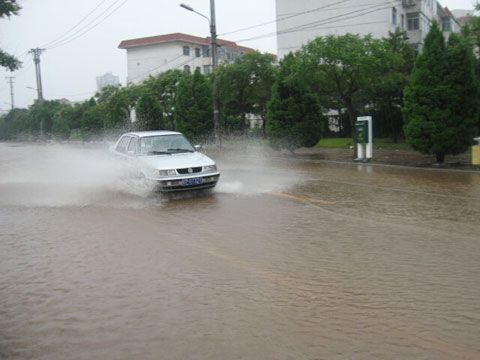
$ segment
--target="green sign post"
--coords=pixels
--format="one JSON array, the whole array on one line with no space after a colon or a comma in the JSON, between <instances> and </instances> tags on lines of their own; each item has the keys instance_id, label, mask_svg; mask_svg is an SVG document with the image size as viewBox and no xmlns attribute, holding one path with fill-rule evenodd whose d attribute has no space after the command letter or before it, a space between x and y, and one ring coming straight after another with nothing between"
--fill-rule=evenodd
<instances>
[{"instance_id":1,"label":"green sign post","mask_svg":"<svg viewBox=\"0 0 480 360\"><path fill-rule=\"evenodd\" d=\"M365 144L369 142L369 134L368 121L359 121L355 122L355 142L358 144Z\"/></svg>"},{"instance_id":2,"label":"green sign post","mask_svg":"<svg viewBox=\"0 0 480 360\"><path fill-rule=\"evenodd\" d=\"M357 151L358 157L354 161L366 161L370 160L373 156L373 131L372 116L365 116L363 117L358 117L354 125L354 129L355 141L357 145Z\"/></svg>"}]
</instances>

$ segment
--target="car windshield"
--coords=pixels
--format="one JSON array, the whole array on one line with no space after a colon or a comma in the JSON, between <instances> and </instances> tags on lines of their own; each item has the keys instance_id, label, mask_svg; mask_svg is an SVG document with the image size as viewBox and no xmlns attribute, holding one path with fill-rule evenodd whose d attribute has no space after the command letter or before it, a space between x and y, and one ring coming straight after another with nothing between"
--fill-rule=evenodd
<instances>
[{"instance_id":1,"label":"car windshield","mask_svg":"<svg viewBox=\"0 0 480 360\"><path fill-rule=\"evenodd\" d=\"M156 155L177 153L184 152L194 152L195 150L188 140L182 135L178 134L172 134L170 135L160 135L144 137L140 139L140 155Z\"/></svg>"}]
</instances>

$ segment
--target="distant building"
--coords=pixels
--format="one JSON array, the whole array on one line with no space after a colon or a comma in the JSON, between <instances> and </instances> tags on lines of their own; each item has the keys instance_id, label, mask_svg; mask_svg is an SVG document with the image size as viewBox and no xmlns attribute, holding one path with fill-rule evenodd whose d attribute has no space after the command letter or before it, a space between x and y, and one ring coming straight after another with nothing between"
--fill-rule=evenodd
<instances>
[{"instance_id":1,"label":"distant building","mask_svg":"<svg viewBox=\"0 0 480 360\"><path fill-rule=\"evenodd\" d=\"M391 2L376 0L356 0L352 2L335 2L331 0L276 0L277 40L277 52L280 59L290 52L298 50L303 45L317 37L331 35L343 35L347 33L358 34L362 36L369 34L376 38L387 37L389 33L397 30L406 31L407 41L418 49L422 49L424 40L434 19L438 21L447 38L451 32L459 32L460 25L453 14L446 8L442 7L440 3L434 0L399 0Z\"/></svg>"},{"instance_id":2,"label":"distant building","mask_svg":"<svg viewBox=\"0 0 480 360\"><path fill-rule=\"evenodd\" d=\"M100 91L103 87L111 85L112 86L117 86L120 84L119 79L119 77L114 75L110 72L107 73L101 76L97 76L96 80L97 84L97 90Z\"/></svg>"},{"instance_id":3,"label":"distant building","mask_svg":"<svg viewBox=\"0 0 480 360\"><path fill-rule=\"evenodd\" d=\"M194 72L198 68L204 75L212 71L211 45L211 37L203 38L180 33L169 34L121 41L118 47L127 51L127 64L128 70L127 83L139 84L150 75L154 75L172 69L177 69ZM235 42L217 39L218 46L217 51L219 63L226 62L233 62L235 58L245 53L253 52L254 49L237 45Z\"/></svg>"}]
</instances>

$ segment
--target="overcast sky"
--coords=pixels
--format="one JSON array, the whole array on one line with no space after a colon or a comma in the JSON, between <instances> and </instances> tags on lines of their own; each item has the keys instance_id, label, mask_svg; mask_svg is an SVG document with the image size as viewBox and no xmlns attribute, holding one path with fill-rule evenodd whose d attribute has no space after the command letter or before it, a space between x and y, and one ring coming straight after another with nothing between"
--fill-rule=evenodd
<instances>
[{"instance_id":1,"label":"overcast sky","mask_svg":"<svg viewBox=\"0 0 480 360\"><path fill-rule=\"evenodd\" d=\"M32 55L27 52L33 48L44 48L41 58L41 70L44 98L49 99L67 98L73 102L89 98L96 92L96 76L110 72L120 77L120 82L124 85L127 74L126 51L117 48L121 40L178 32L204 37L209 36L210 31L207 20L180 7L181 2L188 4L197 11L210 16L210 0L22 0L18 0L22 8L18 16L0 20L0 48L18 57L23 63L23 68L13 73L0 69L0 110L9 110L11 101L10 86L5 77L14 76L14 102L16 107L26 107L32 104L37 95L36 91L27 87L36 88L35 71ZM276 53L275 24L275 0L215 0L216 11L217 33L219 37L236 42L240 45L254 48L263 52ZM442 0L441 4L452 9L471 9L473 0ZM262 40L247 40L260 35L266 35ZM245 31L235 32L252 26L256 27Z\"/></svg>"}]
</instances>

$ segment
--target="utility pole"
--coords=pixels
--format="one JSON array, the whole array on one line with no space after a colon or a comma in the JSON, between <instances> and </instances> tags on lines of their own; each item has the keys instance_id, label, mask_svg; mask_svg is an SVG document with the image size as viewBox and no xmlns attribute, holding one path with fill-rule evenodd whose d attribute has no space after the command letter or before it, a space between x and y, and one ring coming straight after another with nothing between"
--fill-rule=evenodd
<instances>
[{"instance_id":1,"label":"utility pole","mask_svg":"<svg viewBox=\"0 0 480 360\"><path fill-rule=\"evenodd\" d=\"M34 48L36 49L32 49L28 52L33 54L36 72L37 89L38 95L38 101L41 102L43 101L42 80L41 82L40 60L40 55L44 50L45 49Z\"/></svg>"},{"instance_id":2,"label":"utility pole","mask_svg":"<svg viewBox=\"0 0 480 360\"><path fill-rule=\"evenodd\" d=\"M9 81L10 86L11 98L11 108L13 111L14 107L14 90L13 85L15 77L6 77L7 81Z\"/></svg>"},{"instance_id":3,"label":"utility pole","mask_svg":"<svg viewBox=\"0 0 480 360\"><path fill-rule=\"evenodd\" d=\"M219 104L217 96L217 90L216 77L214 71L218 64L217 47L216 23L215 10L215 0L210 0L210 25L211 37L212 59L213 83L214 111L214 129L215 143L219 146L221 146L220 123L219 116Z\"/></svg>"}]
</instances>

